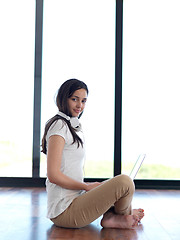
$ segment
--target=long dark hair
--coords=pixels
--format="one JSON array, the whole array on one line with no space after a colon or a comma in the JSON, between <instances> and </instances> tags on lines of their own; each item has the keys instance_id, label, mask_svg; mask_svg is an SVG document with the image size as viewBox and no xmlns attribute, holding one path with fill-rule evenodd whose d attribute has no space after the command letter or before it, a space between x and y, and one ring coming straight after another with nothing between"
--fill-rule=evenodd
<instances>
[{"instance_id":1,"label":"long dark hair","mask_svg":"<svg viewBox=\"0 0 180 240\"><path fill-rule=\"evenodd\" d=\"M58 91L56 99L56 104L59 110L68 116L72 117L68 107L68 98L70 98L76 90L82 89L86 89L88 95L88 90L87 85L83 82L79 80L75 79L69 79L62 84ZM55 116L48 120L45 126L44 134L42 139L42 143L41 148L42 146L42 152L46 154L47 152L46 143L46 139L47 133L51 125L56 121L60 119L61 119L67 124L69 128L73 138L73 143L71 144L77 143L79 148L80 143L83 147L83 143L82 140L77 134L75 129L71 127L71 126L70 122L66 119L57 114ZM80 118L82 114L82 112L79 117Z\"/></svg>"}]
</instances>

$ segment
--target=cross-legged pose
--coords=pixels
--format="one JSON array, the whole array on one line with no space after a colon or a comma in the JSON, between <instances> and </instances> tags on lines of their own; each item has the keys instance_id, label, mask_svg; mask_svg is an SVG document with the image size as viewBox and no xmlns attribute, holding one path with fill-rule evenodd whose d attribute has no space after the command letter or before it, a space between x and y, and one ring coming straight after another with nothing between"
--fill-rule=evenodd
<instances>
[{"instance_id":1,"label":"cross-legged pose","mask_svg":"<svg viewBox=\"0 0 180 240\"><path fill-rule=\"evenodd\" d=\"M103 182L86 183L83 179L83 171L85 150L83 133L81 125L79 121L85 107L88 95L88 89L85 83L76 79L70 79L63 83L59 89L56 99L58 110L57 114L46 123L44 134L42 141L42 152L47 154L47 175L46 186L48 202L47 205L48 209L47 216L56 226L70 228L80 228L86 226L96 219L103 215L101 222L101 226L105 228L132 228L138 225L138 223L144 216L144 209L136 209L132 210L131 205L132 200L135 189L133 181L127 175L119 175Z\"/></svg>"}]
</instances>

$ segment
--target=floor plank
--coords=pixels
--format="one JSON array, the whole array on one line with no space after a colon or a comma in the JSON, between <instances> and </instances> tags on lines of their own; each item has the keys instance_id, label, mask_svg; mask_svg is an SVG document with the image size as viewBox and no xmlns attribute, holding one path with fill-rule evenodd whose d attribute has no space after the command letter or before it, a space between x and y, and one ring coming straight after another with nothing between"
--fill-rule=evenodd
<instances>
[{"instance_id":1,"label":"floor plank","mask_svg":"<svg viewBox=\"0 0 180 240\"><path fill-rule=\"evenodd\" d=\"M76 240L180 240L180 210L179 206L180 198L180 190L136 190L133 202L133 207L136 208L140 207L145 209L145 216L141 223L138 227L133 230L107 229L103 229L100 225L101 217L88 226L81 229L66 229L55 227L46 217L46 193L44 188L0 188L0 240L9 240L13 239L20 240L61 240L65 239Z\"/></svg>"}]
</instances>

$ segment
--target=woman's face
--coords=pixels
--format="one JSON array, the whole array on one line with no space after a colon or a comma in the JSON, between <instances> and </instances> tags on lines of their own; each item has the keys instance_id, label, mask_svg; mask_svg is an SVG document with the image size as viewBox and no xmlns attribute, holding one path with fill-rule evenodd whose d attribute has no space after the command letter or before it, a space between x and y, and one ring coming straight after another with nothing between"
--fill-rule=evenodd
<instances>
[{"instance_id":1,"label":"woman's face","mask_svg":"<svg viewBox=\"0 0 180 240\"><path fill-rule=\"evenodd\" d=\"M84 89L78 89L80 90L76 90L70 98L68 98L68 104L69 110L73 118L74 117L78 117L83 110L84 110L87 99L87 91Z\"/></svg>"}]
</instances>

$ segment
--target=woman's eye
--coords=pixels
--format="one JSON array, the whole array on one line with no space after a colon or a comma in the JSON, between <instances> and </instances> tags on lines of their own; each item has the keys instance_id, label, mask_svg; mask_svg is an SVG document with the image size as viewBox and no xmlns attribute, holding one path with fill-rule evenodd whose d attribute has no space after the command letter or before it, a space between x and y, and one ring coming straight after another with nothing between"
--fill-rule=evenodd
<instances>
[{"instance_id":1,"label":"woman's eye","mask_svg":"<svg viewBox=\"0 0 180 240\"><path fill-rule=\"evenodd\" d=\"M72 98L72 101L77 101L77 99L76 98Z\"/></svg>"}]
</instances>

